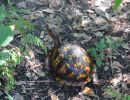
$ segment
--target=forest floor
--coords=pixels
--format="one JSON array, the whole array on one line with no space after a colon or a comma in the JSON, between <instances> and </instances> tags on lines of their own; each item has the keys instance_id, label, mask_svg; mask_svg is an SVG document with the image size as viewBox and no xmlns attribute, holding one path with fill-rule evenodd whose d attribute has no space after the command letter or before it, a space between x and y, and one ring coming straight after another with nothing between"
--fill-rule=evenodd
<instances>
[{"instance_id":1,"label":"forest floor","mask_svg":"<svg viewBox=\"0 0 130 100\"><path fill-rule=\"evenodd\" d=\"M49 70L46 69L46 58L47 56L38 49L34 47L30 47L28 52L31 54L31 59L25 59L21 64L17 66L15 76L16 82L16 86L11 92L13 96L14 100L122 100L123 96L130 95L130 9L130 0L123 0L123 1L120 7L117 11L113 12L112 8L113 4L113 0L13 0L15 7L32 10L30 15L23 15L23 17L35 24L36 28L34 34L40 37L44 42L46 46L50 49L53 45L53 41L47 34L44 22L54 26L60 34L63 42L65 41L78 44L85 49L92 48L92 46L106 36L110 36L115 39L123 39L124 44L120 47L115 50L107 50L107 54L112 56L106 56L106 57L102 66L97 68L97 73L99 81L99 87L94 87L91 83L87 84L95 91L95 95L85 95L81 94L81 87L72 87L62 86L54 80L52 76L49 74ZM16 41L20 41L17 38ZM14 42L14 46L15 44L18 42ZM130 100L126 98L125 100Z\"/></svg>"}]
</instances>

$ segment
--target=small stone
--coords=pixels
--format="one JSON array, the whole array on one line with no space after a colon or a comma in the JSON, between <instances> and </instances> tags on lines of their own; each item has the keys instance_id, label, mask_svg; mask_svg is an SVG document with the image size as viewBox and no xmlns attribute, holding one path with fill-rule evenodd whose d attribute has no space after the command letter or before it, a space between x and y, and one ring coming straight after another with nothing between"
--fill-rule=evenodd
<instances>
[{"instance_id":1,"label":"small stone","mask_svg":"<svg viewBox=\"0 0 130 100\"><path fill-rule=\"evenodd\" d=\"M24 1L17 4L18 9L19 8L27 8L26 3L26 1Z\"/></svg>"},{"instance_id":2,"label":"small stone","mask_svg":"<svg viewBox=\"0 0 130 100\"><path fill-rule=\"evenodd\" d=\"M93 33L98 37L102 37L103 35L103 33L101 32L95 32L97 33Z\"/></svg>"},{"instance_id":3,"label":"small stone","mask_svg":"<svg viewBox=\"0 0 130 100\"><path fill-rule=\"evenodd\" d=\"M94 13L94 11L90 9L89 9L85 11L89 13Z\"/></svg>"},{"instance_id":4,"label":"small stone","mask_svg":"<svg viewBox=\"0 0 130 100\"><path fill-rule=\"evenodd\" d=\"M95 8L95 13L96 13L100 16L105 18L106 17L104 11L101 10L97 8L96 10Z\"/></svg>"},{"instance_id":5,"label":"small stone","mask_svg":"<svg viewBox=\"0 0 130 100\"><path fill-rule=\"evenodd\" d=\"M23 96L17 93L13 96L13 100L24 100Z\"/></svg>"},{"instance_id":6,"label":"small stone","mask_svg":"<svg viewBox=\"0 0 130 100\"><path fill-rule=\"evenodd\" d=\"M106 17L108 21L110 21L114 22L118 20L117 16L113 16L110 14L106 12L105 13Z\"/></svg>"},{"instance_id":7,"label":"small stone","mask_svg":"<svg viewBox=\"0 0 130 100\"><path fill-rule=\"evenodd\" d=\"M91 21L90 18L83 16L81 19L81 25L80 26L84 27L88 25Z\"/></svg>"},{"instance_id":8,"label":"small stone","mask_svg":"<svg viewBox=\"0 0 130 100\"><path fill-rule=\"evenodd\" d=\"M103 24L108 22L103 18L101 17L96 17L98 18L95 18L95 23L98 24Z\"/></svg>"}]
</instances>

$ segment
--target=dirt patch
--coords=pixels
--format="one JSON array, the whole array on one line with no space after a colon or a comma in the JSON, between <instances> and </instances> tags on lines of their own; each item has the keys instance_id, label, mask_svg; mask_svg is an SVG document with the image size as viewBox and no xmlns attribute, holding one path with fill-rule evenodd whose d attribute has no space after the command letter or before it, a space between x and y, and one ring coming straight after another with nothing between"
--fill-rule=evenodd
<instances>
[{"instance_id":1,"label":"dirt patch","mask_svg":"<svg viewBox=\"0 0 130 100\"><path fill-rule=\"evenodd\" d=\"M36 24L36 29L34 34L40 37L42 33L42 38L49 50L53 45L53 41L47 34L45 26L45 22L53 25L60 34L63 42L65 41L78 44L86 50L94 45L99 40L107 35L111 35L112 37L119 38L123 38L125 44L121 47L116 50L117 51L112 51L112 57L104 61L104 65L97 69L97 73L99 80L99 85L97 86L93 85L93 81L87 84L86 85L94 89L95 95L84 95L80 92L82 91L81 87L71 87L63 86L55 81L51 75L50 75L49 71L46 67L46 55L41 53L42 51L36 48L29 48L32 49L28 52L31 52L33 56L32 59L26 59L19 65L17 67L15 75L16 83L16 87L11 92L13 96L14 100L115 100L116 96L115 99L103 90L107 87L111 87L123 94L130 94L130 77L129 79L130 71L130 23L129 25L130 17L129 8L130 2L126 0L122 3L126 6L121 6L121 10L117 13L113 13L111 8L113 4L111 0L108 2L101 0L103 2L99 2L98 0L50 0L20 0L19 2L15 2L18 0L14 0L14 5L25 9L29 9L32 11L31 15L25 15L24 17L29 20Z\"/></svg>"}]
</instances>

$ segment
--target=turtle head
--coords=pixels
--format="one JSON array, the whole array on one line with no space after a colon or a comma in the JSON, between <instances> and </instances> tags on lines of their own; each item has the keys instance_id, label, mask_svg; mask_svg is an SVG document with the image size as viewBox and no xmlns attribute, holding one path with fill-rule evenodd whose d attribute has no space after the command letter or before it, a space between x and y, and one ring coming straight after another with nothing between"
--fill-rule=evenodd
<instances>
[{"instance_id":1,"label":"turtle head","mask_svg":"<svg viewBox=\"0 0 130 100\"><path fill-rule=\"evenodd\" d=\"M49 26L47 23L46 25L49 36L51 36L51 37L54 41L54 46L58 47L60 45L61 41L59 33L57 32L55 27L53 26Z\"/></svg>"}]
</instances>

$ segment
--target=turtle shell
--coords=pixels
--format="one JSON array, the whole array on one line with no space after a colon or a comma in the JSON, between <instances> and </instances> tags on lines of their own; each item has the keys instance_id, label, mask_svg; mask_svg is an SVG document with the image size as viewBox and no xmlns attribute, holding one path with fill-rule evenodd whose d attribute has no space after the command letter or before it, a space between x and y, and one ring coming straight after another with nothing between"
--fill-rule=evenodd
<instances>
[{"instance_id":1,"label":"turtle shell","mask_svg":"<svg viewBox=\"0 0 130 100\"><path fill-rule=\"evenodd\" d=\"M63 84L65 84L69 86L80 86L84 84L85 84L90 81L93 73L93 64L90 58L84 49L79 46L75 44L66 43L62 43L59 47L54 47L51 51L50 56L49 54L50 62L49 60L50 64L50 67L51 71L53 74L53 75L57 81Z\"/></svg>"}]
</instances>

